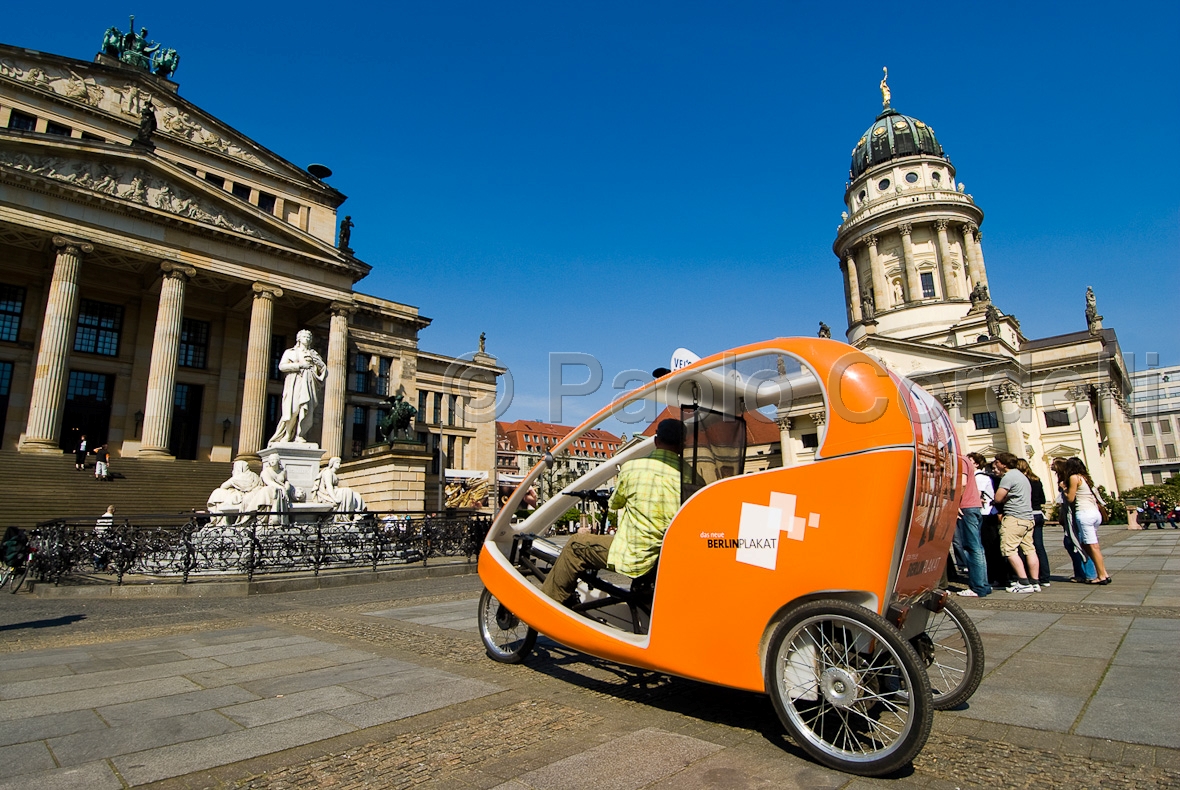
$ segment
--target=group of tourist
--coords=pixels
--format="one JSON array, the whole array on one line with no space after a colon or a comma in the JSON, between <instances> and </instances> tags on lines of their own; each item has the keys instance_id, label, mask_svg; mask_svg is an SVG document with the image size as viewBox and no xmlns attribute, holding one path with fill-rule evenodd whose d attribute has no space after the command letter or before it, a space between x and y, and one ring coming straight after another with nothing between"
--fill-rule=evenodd
<instances>
[{"instance_id":1,"label":"group of tourist","mask_svg":"<svg viewBox=\"0 0 1180 790\"><path fill-rule=\"evenodd\" d=\"M991 593L993 587L1004 587L1009 593L1024 594L1039 592L1050 584L1049 563L1043 540L1045 494L1043 484L1026 461L1006 452L998 453L990 463L980 452L966 455L961 461L966 482L953 543L955 565L965 569L969 586L958 594L965 597L982 597ZM1077 457L1055 460L1051 467L1059 483L1057 498L1066 549L1074 566L1071 582L1105 585L1111 583L1098 542L1097 528L1103 521L1101 498L1083 462Z\"/></svg>"}]
</instances>

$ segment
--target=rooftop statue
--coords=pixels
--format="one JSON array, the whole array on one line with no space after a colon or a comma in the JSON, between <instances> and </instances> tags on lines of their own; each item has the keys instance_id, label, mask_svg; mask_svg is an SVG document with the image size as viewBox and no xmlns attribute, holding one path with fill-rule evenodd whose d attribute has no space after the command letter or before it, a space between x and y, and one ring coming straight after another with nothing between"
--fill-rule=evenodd
<instances>
[{"instance_id":1,"label":"rooftop statue","mask_svg":"<svg viewBox=\"0 0 1180 790\"><path fill-rule=\"evenodd\" d=\"M338 249L347 253L353 252L350 246L351 238L351 232L355 224L351 219L351 215L347 215L340 223Z\"/></svg>"},{"instance_id":2,"label":"rooftop statue","mask_svg":"<svg viewBox=\"0 0 1180 790\"><path fill-rule=\"evenodd\" d=\"M161 45L148 39L148 32L146 28L141 27L139 33L135 32L135 18L131 15L128 32L124 34L116 27L112 26L105 31L102 46L103 53L124 63L148 72L154 71L158 76L169 78L179 66L179 56L175 49L162 49Z\"/></svg>"},{"instance_id":3,"label":"rooftop statue","mask_svg":"<svg viewBox=\"0 0 1180 790\"><path fill-rule=\"evenodd\" d=\"M819 326L818 337L821 338L831 338L831 331L830 326L820 320Z\"/></svg>"},{"instance_id":4,"label":"rooftop statue","mask_svg":"<svg viewBox=\"0 0 1180 790\"><path fill-rule=\"evenodd\" d=\"M882 96L884 110L890 110L891 92L887 84L888 72L887 67L883 67L884 76L880 83L880 88Z\"/></svg>"},{"instance_id":5,"label":"rooftop statue","mask_svg":"<svg viewBox=\"0 0 1180 790\"><path fill-rule=\"evenodd\" d=\"M990 338L1000 338L1000 315L998 310L994 305L989 303L985 311L985 315L988 332Z\"/></svg>"},{"instance_id":6,"label":"rooftop statue","mask_svg":"<svg viewBox=\"0 0 1180 790\"><path fill-rule=\"evenodd\" d=\"M1097 310L1096 297L1093 291L1092 287L1088 286L1086 292L1086 303L1085 314L1088 330L1092 334L1096 334L1098 330L1102 329L1102 323L1103 316L1099 315Z\"/></svg>"}]
</instances>

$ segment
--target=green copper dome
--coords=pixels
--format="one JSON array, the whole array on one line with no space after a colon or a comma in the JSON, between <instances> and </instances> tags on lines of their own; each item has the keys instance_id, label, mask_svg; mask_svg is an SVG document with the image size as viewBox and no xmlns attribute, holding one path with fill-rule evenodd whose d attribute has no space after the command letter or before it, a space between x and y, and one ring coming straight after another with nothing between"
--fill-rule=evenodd
<instances>
[{"instance_id":1,"label":"green copper dome","mask_svg":"<svg viewBox=\"0 0 1180 790\"><path fill-rule=\"evenodd\" d=\"M925 154L949 160L930 127L918 119L903 115L892 109L886 109L858 141L852 153L850 177L853 181L872 167L896 158Z\"/></svg>"}]
</instances>

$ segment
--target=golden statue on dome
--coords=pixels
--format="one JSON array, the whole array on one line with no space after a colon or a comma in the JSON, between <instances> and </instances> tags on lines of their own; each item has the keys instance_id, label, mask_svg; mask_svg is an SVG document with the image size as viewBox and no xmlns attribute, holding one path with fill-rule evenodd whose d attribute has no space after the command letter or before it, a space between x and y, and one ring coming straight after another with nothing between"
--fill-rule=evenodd
<instances>
[{"instance_id":1,"label":"golden statue on dome","mask_svg":"<svg viewBox=\"0 0 1180 790\"><path fill-rule=\"evenodd\" d=\"M890 108L891 93L887 83L888 75L888 71L887 67L883 67L884 75L880 83L880 89L883 101L883 110L889 110Z\"/></svg>"}]
</instances>

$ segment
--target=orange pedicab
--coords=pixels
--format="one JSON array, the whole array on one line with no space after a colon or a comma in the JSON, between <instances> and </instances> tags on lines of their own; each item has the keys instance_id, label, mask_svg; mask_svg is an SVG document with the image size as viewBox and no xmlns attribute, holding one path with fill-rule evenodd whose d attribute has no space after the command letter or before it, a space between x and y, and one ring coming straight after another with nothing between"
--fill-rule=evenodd
<instances>
[{"instance_id":1,"label":"orange pedicab","mask_svg":"<svg viewBox=\"0 0 1180 790\"><path fill-rule=\"evenodd\" d=\"M478 561L484 591L478 609L481 636L491 659L518 663L532 650L538 632L563 645L610 661L728 687L767 693L790 737L822 764L860 775L887 774L910 762L927 741L934 709L957 706L975 691L983 671L983 647L970 620L941 586L963 486L953 426L940 404L929 394L846 344L826 339L789 338L748 345L701 360L628 393L570 433L528 473L494 521ZM561 548L542 536L580 498L597 497L626 461L651 454L653 440L637 434L612 460L593 469L518 523L513 519L532 483L587 431L611 419L649 425L664 408L684 421L687 437L681 461L682 504L668 527L656 569L634 581L608 571L583 573L578 601L566 606L542 594L539 587ZM745 472L747 421L785 418L815 420L816 434L801 453L785 442L782 466Z\"/></svg>"}]
</instances>

